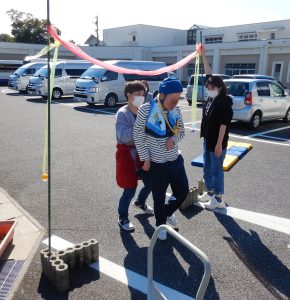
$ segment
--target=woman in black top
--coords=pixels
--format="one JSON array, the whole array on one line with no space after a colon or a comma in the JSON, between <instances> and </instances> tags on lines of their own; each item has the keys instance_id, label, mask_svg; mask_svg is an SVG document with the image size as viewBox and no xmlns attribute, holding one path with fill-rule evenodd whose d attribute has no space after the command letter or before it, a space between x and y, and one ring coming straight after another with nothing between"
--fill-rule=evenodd
<instances>
[{"instance_id":1,"label":"woman in black top","mask_svg":"<svg viewBox=\"0 0 290 300\"><path fill-rule=\"evenodd\" d=\"M209 209L221 208L225 208L225 203L221 196L224 194L224 183L223 162L225 157L229 136L229 127L233 116L232 105L233 103L231 98L227 94L227 90L222 78L218 76L213 76L211 69L207 61L205 48L202 44L201 53L207 77L206 85L208 96L203 108L203 113L201 127L201 135L204 139L204 177L207 193L199 197L199 201L206 202L205 207Z\"/></svg>"}]
</instances>

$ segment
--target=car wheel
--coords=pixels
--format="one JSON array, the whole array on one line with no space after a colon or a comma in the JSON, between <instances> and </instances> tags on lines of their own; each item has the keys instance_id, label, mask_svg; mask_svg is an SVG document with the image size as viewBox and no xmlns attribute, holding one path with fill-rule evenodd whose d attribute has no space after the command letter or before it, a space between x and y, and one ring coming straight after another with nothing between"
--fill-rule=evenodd
<instances>
[{"instance_id":1,"label":"car wheel","mask_svg":"<svg viewBox=\"0 0 290 300\"><path fill-rule=\"evenodd\" d=\"M57 88L54 88L52 94L52 99L56 100L60 100L62 96L62 92L61 89Z\"/></svg>"},{"instance_id":2,"label":"car wheel","mask_svg":"<svg viewBox=\"0 0 290 300\"><path fill-rule=\"evenodd\" d=\"M250 124L250 128L253 130L255 130L260 126L261 120L261 114L257 112L252 116L249 126Z\"/></svg>"},{"instance_id":3,"label":"car wheel","mask_svg":"<svg viewBox=\"0 0 290 300\"><path fill-rule=\"evenodd\" d=\"M285 123L289 123L290 121L290 108L289 108L286 113L285 118L284 116L283 120Z\"/></svg>"},{"instance_id":4,"label":"car wheel","mask_svg":"<svg viewBox=\"0 0 290 300\"><path fill-rule=\"evenodd\" d=\"M118 100L117 96L113 94L110 94L106 97L105 102L105 106L108 107L115 107L118 101Z\"/></svg>"}]
</instances>

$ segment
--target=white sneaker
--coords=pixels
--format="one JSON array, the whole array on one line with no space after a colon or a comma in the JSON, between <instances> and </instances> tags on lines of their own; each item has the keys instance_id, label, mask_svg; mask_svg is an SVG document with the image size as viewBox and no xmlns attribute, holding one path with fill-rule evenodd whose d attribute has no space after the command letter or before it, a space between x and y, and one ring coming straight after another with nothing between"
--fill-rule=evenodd
<instances>
[{"instance_id":1,"label":"white sneaker","mask_svg":"<svg viewBox=\"0 0 290 300\"><path fill-rule=\"evenodd\" d=\"M198 201L203 203L210 202L213 196L208 195L207 191L206 193L205 193L202 195L198 195Z\"/></svg>"},{"instance_id":2,"label":"white sneaker","mask_svg":"<svg viewBox=\"0 0 290 300\"><path fill-rule=\"evenodd\" d=\"M120 220L119 218L118 223L121 229L125 230L126 231L130 232L134 231L134 226L129 220L129 219Z\"/></svg>"},{"instance_id":3,"label":"white sneaker","mask_svg":"<svg viewBox=\"0 0 290 300\"><path fill-rule=\"evenodd\" d=\"M177 220L174 214L171 215L173 216L167 217L167 223L174 227L177 227L178 223L177 224Z\"/></svg>"},{"instance_id":4,"label":"white sneaker","mask_svg":"<svg viewBox=\"0 0 290 300\"><path fill-rule=\"evenodd\" d=\"M158 239L161 240L166 240L167 238L167 231L165 230L161 230L158 235Z\"/></svg>"},{"instance_id":5,"label":"white sneaker","mask_svg":"<svg viewBox=\"0 0 290 300\"><path fill-rule=\"evenodd\" d=\"M226 205L223 199L222 198L220 202L216 200L216 197L212 197L212 198L210 202L211 203L207 203L203 206L206 206L204 207L210 210L213 210L217 208L225 208L226 206Z\"/></svg>"},{"instance_id":6,"label":"white sneaker","mask_svg":"<svg viewBox=\"0 0 290 300\"><path fill-rule=\"evenodd\" d=\"M175 201L177 199L174 197L175 196L168 193L166 193L165 205L169 205L170 200L171 201Z\"/></svg>"},{"instance_id":7,"label":"white sneaker","mask_svg":"<svg viewBox=\"0 0 290 300\"><path fill-rule=\"evenodd\" d=\"M154 214L154 211L152 207L146 204L142 205L137 201L135 201L134 204L136 206L142 210L145 214Z\"/></svg>"}]
</instances>

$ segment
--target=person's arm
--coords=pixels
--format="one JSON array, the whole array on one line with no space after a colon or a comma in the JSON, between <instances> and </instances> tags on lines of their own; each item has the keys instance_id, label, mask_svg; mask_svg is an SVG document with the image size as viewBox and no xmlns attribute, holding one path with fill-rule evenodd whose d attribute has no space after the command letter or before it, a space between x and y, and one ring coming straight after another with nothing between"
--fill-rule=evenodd
<instances>
[{"instance_id":1,"label":"person's arm","mask_svg":"<svg viewBox=\"0 0 290 300\"><path fill-rule=\"evenodd\" d=\"M126 144L128 144L133 142L133 128L131 127L129 127L127 119L124 113L123 112L119 112L116 117L116 125L115 123L116 133L117 138L121 143Z\"/></svg>"},{"instance_id":2,"label":"person's arm","mask_svg":"<svg viewBox=\"0 0 290 300\"><path fill-rule=\"evenodd\" d=\"M200 54L201 54L204 66L206 76L207 75L212 75L212 70L207 60L206 53L206 49L204 45L202 43L200 50Z\"/></svg>"},{"instance_id":3,"label":"person's arm","mask_svg":"<svg viewBox=\"0 0 290 300\"><path fill-rule=\"evenodd\" d=\"M220 157L222 154L222 145L226 130L227 125L221 125L219 130L219 134L217 143L215 149L215 153L216 157Z\"/></svg>"},{"instance_id":4,"label":"person's arm","mask_svg":"<svg viewBox=\"0 0 290 300\"><path fill-rule=\"evenodd\" d=\"M228 101L227 100L226 105L224 105L220 113L221 125L219 130L219 134L217 144L215 148L215 155L218 157L222 155L222 145L226 130L227 127L230 126L233 114L232 106L232 102Z\"/></svg>"},{"instance_id":5,"label":"person's arm","mask_svg":"<svg viewBox=\"0 0 290 300\"><path fill-rule=\"evenodd\" d=\"M150 168L150 159L149 150L146 144L146 138L145 127L149 111L147 111L149 107L147 103L139 108L136 120L133 131L133 135L135 143L135 145L141 161L144 161L143 169L147 172Z\"/></svg>"}]
</instances>

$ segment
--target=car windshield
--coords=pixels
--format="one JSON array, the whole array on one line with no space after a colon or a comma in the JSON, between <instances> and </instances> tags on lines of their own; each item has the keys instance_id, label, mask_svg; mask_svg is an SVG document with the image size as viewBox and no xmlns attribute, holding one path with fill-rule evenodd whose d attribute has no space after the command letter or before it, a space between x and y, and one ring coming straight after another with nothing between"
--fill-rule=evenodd
<instances>
[{"instance_id":1,"label":"car windshield","mask_svg":"<svg viewBox=\"0 0 290 300\"><path fill-rule=\"evenodd\" d=\"M27 69L26 67L21 67L17 69L14 73L16 75L20 75L24 74Z\"/></svg>"},{"instance_id":2,"label":"car windshield","mask_svg":"<svg viewBox=\"0 0 290 300\"><path fill-rule=\"evenodd\" d=\"M49 70L45 67L40 69L32 76L37 77L47 77L48 71Z\"/></svg>"},{"instance_id":3,"label":"car windshield","mask_svg":"<svg viewBox=\"0 0 290 300\"><path fill-rule=\"evenodd\" d=\"M227 93L228 95L237 96L244 96L249 90L249 83L243 82L225 82L226 87L227 89Z\"/></svg>"},{"instance_id":4,"label":"car windshield","mask_svg":"<svg viewBox=\"0 0 290 300\"><path fill-rule=\"evenodd\" d=\"M106 70L101 68L90 68L84 72L81 76L80 78L83 79L92 79L92 77L98 78L98 79L102 78Z\"/></svg>"}]
</instances>

